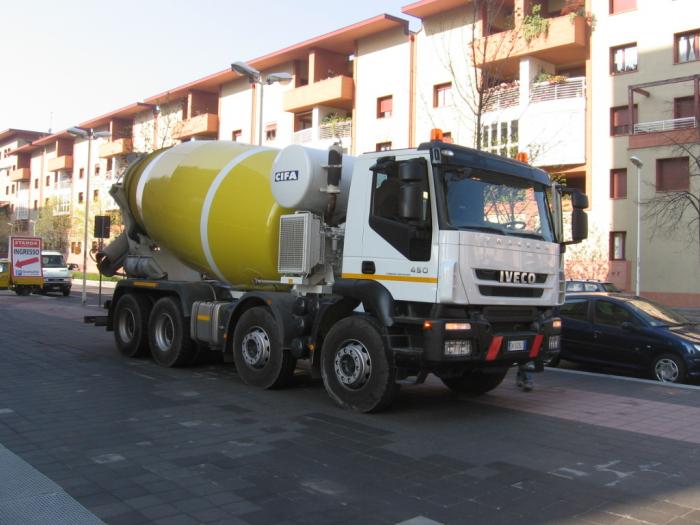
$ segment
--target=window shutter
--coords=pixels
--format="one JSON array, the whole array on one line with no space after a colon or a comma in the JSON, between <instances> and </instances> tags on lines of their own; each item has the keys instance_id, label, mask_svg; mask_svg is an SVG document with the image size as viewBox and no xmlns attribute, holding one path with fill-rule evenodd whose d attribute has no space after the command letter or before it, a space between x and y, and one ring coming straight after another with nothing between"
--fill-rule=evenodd
<instances>
[{"instance_id":1,"label":"window shutter","mask_svg":"<svg viewBox=\"0 0 700 525\"><path fill-rule=\"evenodd\" d=\"M380 113L391 113L392 111L393 101L393 97L386 97L380 101Z\"/></svg>"}]
</instances>

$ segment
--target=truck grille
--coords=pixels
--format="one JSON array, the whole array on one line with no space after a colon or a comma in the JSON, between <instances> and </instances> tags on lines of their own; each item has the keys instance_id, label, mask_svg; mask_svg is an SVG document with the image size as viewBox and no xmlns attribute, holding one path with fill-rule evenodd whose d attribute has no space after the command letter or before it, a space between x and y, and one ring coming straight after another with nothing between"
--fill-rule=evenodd
<instances>
[{"instance_id":1,"label":"truck grille","mask_svg":"<svg viewBox=\"0 0 700 525\"><path fill-rule=\"evenodd\" d=\"M491 281L500 282L500 270L486 269L475 269L475 272L478 279L483 280ZM536 273L535 276L536 276L535 283L540 284L545 283L547 278L547 274L540 273Z\"/></svg>"},{"instance_id":2,"label":"truck grille","mask_svg":"<svg viewBox=\"0 0 700 525\"><path fill-rule=\"evenodd\" d=\"M479 285L479 290L482 295L494 297L508 297L531 298L540 298L543 294L543 289L541 288L522 287L500 286L495 286Z\"/></svg>"}]
</instances>

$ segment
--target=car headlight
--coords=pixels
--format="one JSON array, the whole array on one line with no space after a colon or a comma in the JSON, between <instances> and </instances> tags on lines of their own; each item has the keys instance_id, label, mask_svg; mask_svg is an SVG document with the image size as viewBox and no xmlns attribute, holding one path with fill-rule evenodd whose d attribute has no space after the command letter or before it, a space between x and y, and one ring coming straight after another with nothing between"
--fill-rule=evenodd
<instances>
[{"instance_id":1,"label":"car headlight","mask_svg":"<svg viewBox=\"0 0 700 525\"><path fill-rule=\"evenodd\" d=\"M700 344L691 344L691 350L692 348L695 352L700 353Z\"/></svg>"}]
</instances>

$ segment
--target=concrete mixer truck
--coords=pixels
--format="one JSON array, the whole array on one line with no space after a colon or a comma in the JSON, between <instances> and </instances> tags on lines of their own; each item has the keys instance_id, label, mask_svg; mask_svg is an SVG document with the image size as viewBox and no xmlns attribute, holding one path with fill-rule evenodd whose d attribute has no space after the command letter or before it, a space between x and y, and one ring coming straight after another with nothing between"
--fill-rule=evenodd
<instances>
[{"instance_id":1,"label":"concrete mixer truck","mask_svg":"<svg viewBox=\"0 0 700 525\"><path fill-rule=\"evenodd\" d=\"M432 372L455 392L478 395L499 386L510 367L559 351L560 321L552 311L564 301L563 247L586 238L588 197L551 182L546 172L516 161L432 139L416 148L348 156L336 145L326 152L295 145L279 150L221 141L186 142L151 154L133 163L111 193L122 210L125 231L97 257L104 275L125 274L106 305L107 315L85 319L113 331L118 350L127 357L150 352L156 363L168 367L186 365L202 350L222 352L225 361L234 362L242 382L265 390L288 385L298 364L321 377L328 395L341 406L364 413L388 408L402 383L421 382ZM565 235L562 219L562 198L567 194L573 214Z\"/></svg>"}]
</instances>

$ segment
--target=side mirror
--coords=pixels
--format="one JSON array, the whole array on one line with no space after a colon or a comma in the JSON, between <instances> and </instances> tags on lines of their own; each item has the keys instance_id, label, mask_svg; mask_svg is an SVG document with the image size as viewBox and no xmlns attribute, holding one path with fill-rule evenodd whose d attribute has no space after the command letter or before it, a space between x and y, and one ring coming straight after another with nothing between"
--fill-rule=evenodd
<instances>
[{"instance_id":1,"label":"side mirror","mask_svg":"<svg viewBox=\"0 0 700 525\"><path fill-rule=\"evenodd\" d=\"M424 204L423 200L424 182L427 181L427 168L425 162L421 159L413 159L399 164L398 171L398 176L400 183L398 202L398 213L400 218L411 221L417 221L424 220Z\"/></svg>"},{"instance_id":2,"label":"side mirror","mask_svg":"<svg viewBox=\"0 0 700 525\"><path fill-rule=\"evenodd\" d=\"M575 244L585 240L588 236L588 218L585 210L589 205L588 197L583 193L575 189L561 188L562 195L569 195L571 199L570 205L572 209L571 218L571 240L567 240L562 244Z\"/></svg>"}]
</instances>

